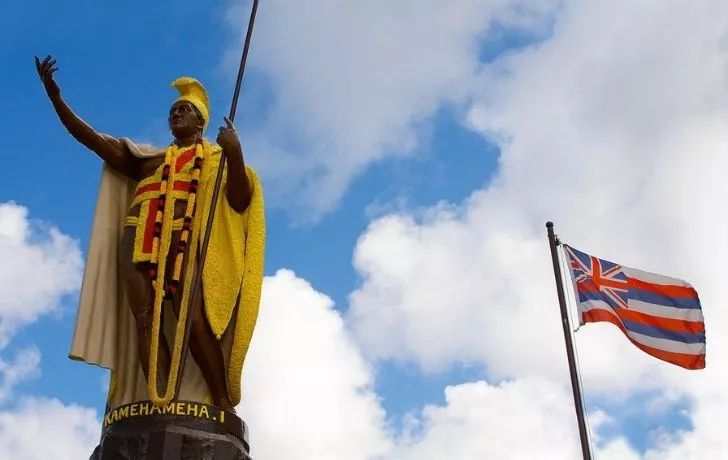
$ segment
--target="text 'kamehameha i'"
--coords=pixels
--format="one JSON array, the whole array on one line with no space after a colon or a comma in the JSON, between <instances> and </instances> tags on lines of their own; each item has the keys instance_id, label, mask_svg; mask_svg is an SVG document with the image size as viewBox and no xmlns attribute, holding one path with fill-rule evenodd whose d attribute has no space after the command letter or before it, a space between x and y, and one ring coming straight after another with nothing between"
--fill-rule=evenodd
<instances>
[{"instance_id":1,"label":"text 'kamehameha i'","mask_svg":"<svg viewBox=\"0 0 728 460\"><path fill-rule=\"evenodd\" d=\"M150 401L141 401L118 407L107 412L104 418L104 428L118 421L130 418L160 415L167 415L197 418L225 423L225 412L213 406L201 403L182 401L174 401L162 407L158 407Z\"/></svg>"}]
</instances>

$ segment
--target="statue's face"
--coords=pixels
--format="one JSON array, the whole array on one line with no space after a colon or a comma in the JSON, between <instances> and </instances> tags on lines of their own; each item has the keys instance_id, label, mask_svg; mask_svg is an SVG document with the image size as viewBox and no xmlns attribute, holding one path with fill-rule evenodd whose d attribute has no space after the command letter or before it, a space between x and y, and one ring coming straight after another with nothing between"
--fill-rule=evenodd
<instances>
[{"instance_id":1,"label":"statue's face","mask_svg":"<svg viewBox=\"0 0 728 460\"><path fill-rule=\"evenodd\" d=\"M178 139L191 137L198 132L202 133L203 123L202 118L192 104L186 101L178 101L173 104L170 110L168 120L170 129L174 137Z\"/></svg>"}]
</instances>

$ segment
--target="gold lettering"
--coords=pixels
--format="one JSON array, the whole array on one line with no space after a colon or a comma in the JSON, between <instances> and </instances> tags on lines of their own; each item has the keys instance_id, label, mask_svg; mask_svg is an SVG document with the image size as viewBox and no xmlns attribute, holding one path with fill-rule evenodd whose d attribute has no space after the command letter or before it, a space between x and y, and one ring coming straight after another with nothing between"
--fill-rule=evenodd
<instances>
[{"instance_id":1,"label":"gold lettering","mask_svg":"<svg viewBox=\"0 0 728 460\"><path fill-rule=\"evenodd\" d=\"M206 404L193 402L171 402L166 406L160 407L148 401L142 401L115 408L104 415L103 422L103 426L108 426L120 420L130 417L144 416L158 414L168 414L172 415L204 418L210 420L216 420L221 423L225 423L225 412L221 410L213 409Z\"/></svg>"},{"instance_id":2,"label":"gold lettering","mask_svg":"<svg viewBox=\"0 0 728 460\"><path fill-rule=\"evenodd\" d=\"M170 413L174 415L175 413L175 408L176 404L174 402L170 402L164 410L163 413L165 414Z\"/></svg>"},{"instance_id":3,"label":"gold lettering","mask_svg":"<svg viewBox=\"0 0 728 460\"><path fill-rule=\"evenodd\" d=\"M196 404L189 404L187 408L186 414L189 416L192 413L196 418L198 415L198 405Z\"/></svg>"}]
</instances>

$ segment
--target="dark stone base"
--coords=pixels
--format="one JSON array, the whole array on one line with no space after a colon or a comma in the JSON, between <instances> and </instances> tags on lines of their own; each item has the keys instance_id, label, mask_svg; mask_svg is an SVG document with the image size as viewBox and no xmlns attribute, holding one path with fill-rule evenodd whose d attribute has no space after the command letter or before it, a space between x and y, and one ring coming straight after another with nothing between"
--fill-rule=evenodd
<instances>
[{"instance_id":1,"label":"dark stone base","mask_svg":"<svg viewBox=\"0 0 728 460\"><path fill-rule=\"evenodd\" d=\"M100 443L91 456L89 460L250 460L245 424L233 414L225 413L224 417L228 423L223 424L216 420L182 416L166 413L158 414L124 418L105 425Z\"/></svg>"}]
</instances>

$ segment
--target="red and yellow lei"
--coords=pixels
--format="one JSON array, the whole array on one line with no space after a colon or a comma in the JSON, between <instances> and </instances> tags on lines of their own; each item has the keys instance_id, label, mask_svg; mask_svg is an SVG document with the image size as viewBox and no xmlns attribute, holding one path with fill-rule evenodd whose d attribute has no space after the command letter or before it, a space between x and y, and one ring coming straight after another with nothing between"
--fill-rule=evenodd
<instances>
[{"instance_id":1,"label":"red and yellow lei","mask_svg":"<svg viewBox=\"0 0 728 460\"><path fill-rule=\"evenodd\" d=\"M134 263L147 262L151 264L150 273L155 290L153 310L152 340L150 353L149 390L151 400L158 405L166 404L172 397L179 374L180 348L189 307L185 305L181 305L176 329L169 380L164 396L160 396L157 386L158 349L162 326L161 321L163 302L176 294L181 279L184 257L190 246L190 239L195 218L197 196L200 185L201 172L208 147L207 142L201 141L192 148L180 149L174 144L167 149L164 163L155 174L139 183L131 206L141 205L139 217L128 217L126 223L137 227L133 259ZM174 220L174 204L178 199L186 200L186 209L183 219ZM167 279L167 255L171 250L176 251L171 279ZM178 230L182 231L175 249L171 248L172 232Z\"/></svg>"}]
</instances>

